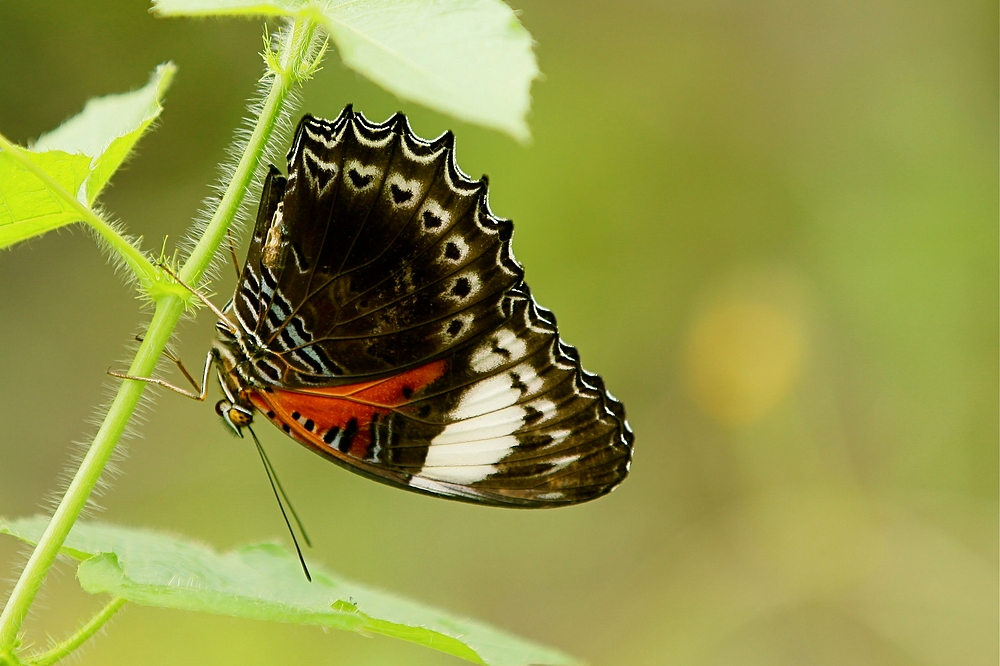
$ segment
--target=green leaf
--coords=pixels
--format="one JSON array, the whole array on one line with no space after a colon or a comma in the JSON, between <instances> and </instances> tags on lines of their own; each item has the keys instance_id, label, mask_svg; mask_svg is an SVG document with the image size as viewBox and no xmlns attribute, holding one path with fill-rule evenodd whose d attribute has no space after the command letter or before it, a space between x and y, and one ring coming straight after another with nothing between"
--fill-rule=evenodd
<instances>
[{"instance_id":1,"label":"green leaf","mask_svg":"<svg viewBox=\"0 0 1000 666\"><path fill-rule=\"evenodd\" d=\"M77 572L81 585L89 594L109 593L138 604L265 620L317 625L368 634L375 633L406 640L477 663L500 666L525 666L529 664L572 665L581 663L564 654L509 635L481 623L448 615L441 611L350 582L311 566L312 584L306 581L295 557L276 544L251 545L222 555L203 544L155 532L97 523L77 523L65 543L63 553L82 561ZM37 542L47 523L45 516L0 522L0 530L31 543Z\"/></svg>"},{"instance_id":2,"label":"green leaf","mask_svg":"<svg viewBox=\"0 0 1000 666\"><path fill-rule=\"evenodd\" d=\"M525 117L530 106L530 84L539 74L532 46L532 39L509 7L499 0L345 0L327 3L307 0L285 0L266 2L247 0L154 0L154 8L160 15L306 15L323 25L337 46L346 64L395 94L460 119L504 131L519 140L527 140L529 133Z\"/></svg>"},{"instance_id":3,"label":"green leaf","mask_svg":"<svg viewBox=\"0 0 1000 666\"><path fill-rule=\"evenodd\" d=\"M498 0L447 0L430 3L423 0L383 0L332 4L323 11L322 22L337 45L346 64L397 95L461 119L505 131L519 140L527 140L529 132L525 118L530 105L530 83L538 74L530 35L521 25L511 9Z\"/></svg>"},{"instance_id":4,"label":"green leaf","mask_svg":"<svg viewBox=\"0 0 1000 666\"><path fill-rule=\"evenodd\" d=\"M146 86L133 92L96 98L87 102L83 111L54 130L43 135L28 149L10 145L0 147L0 248L82 219L81 206L88 210L139 139L161 112L160 102L176 70L174 64L166 63L155 70Z\"/></svg>"},{"instance_id":5,"label":"green leaf","mask_svg":"<svg viewBox=\"0 0 1000 666\"><path fill-rule=\"evenodd\" d=\"M82 219L80 213L62 196L55 192L9 153L5 149L0 155L0 248ZM22 160L28 160L47 174L70 196L78 196L90 174L91 159L84 155L74 155L55 150L42 153L20 150Z\"/></svg>"},{"instance_id":6,"label":"green leaf","mask_svg":"<svg viewBox=\"0 0 1000 666\"><path fill-rule=\"evenodd\" d=\"M161 101L177 69L171 62L157 67L144 87L132 92L105 96L89 100L81 113L67 121L56 129L39 137L31 149L36 152L55 150L86 155L92 158L92 173L88 179L86 203L91 205L117 169L123 162L136 143L162 111Z\"/></svg>"}]
</instances>

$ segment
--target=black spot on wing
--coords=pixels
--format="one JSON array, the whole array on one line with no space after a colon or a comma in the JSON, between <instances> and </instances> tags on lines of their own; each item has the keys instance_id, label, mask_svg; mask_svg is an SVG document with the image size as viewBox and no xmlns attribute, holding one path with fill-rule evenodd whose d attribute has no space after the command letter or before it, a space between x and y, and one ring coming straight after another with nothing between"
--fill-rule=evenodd
<instances>
[{"instance_id":1,"label":"black spot on wing","mask_svg":"<svg viewBox=\"0 0 1000 666\"><path fill-rule=\"evenodd\" d=\"M394 183L390 185L390 192L394 202L397 204L402 204L412 199L414 195L412 191L402 189L396 184Z\"/></svg>"},{"instance_id":2,"label":"black spot on wing","mask_svg":"<svg viewBox=\"0 0 1000 666\"><path fill-rule=\"evenodd\" d=\"M457 279L451 289L451 293L455 296L463 299L471 293L471 283L469 279L463 276Z\"/></svg>"},{"instance_id":3,"label":"black spot on wing","mask_svg":"<svg viewBox=\"0 0 1000 666\"><path fill-rule=\"evenodd\" d=\"M339 450L344 453L348 452L350 449L354 439L359 431L359 427L357 419L352 417L345 426L341 440L338 445Z\"/></svg>"},{"instance_id":4,"label":"black spot on wing","mask_svg":"<svg viewBox=\"0 0 1000 666\"><path fill-rule=\"evenodd\" d=\"M425 211L422 215L424 227L428 229L435 229L443 225L443 220L440 216L435 214L430 211Z\"/></svg>"},{"instance_id":5,"label":"black spot on wing","mask_svg":"<svg viewBox=\"0 0 1000 666\"><path fill-rule=\"evenodd\" d=\"M350 169L348 172L348 176L354 186L359 189L362 188L372 182L373 178L372 174L362 174L356 169Z\"/></svg>"}]
</instances>

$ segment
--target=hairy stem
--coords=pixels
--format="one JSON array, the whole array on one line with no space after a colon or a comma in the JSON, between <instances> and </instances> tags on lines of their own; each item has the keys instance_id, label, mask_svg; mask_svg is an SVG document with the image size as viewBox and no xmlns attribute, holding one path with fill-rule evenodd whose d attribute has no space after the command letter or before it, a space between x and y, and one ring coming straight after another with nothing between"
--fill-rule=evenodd
<instances>
[{"instance_id":1,"label":"hairy stem","mask_svg":"<svg viewBox=\"0 0 1000 666\"><path fill-rule=\"evenodd\" d=\"M87 641L113 617L126 602L123 598L115 597L103 608L66 640L54 646L50 650L28 659L26 663L30 666L51 666L69 654Z\"/></svg>"},{"instance_id":2,"label":"hairy stem","mask_svg":"<svg viewBox=\"0 0 1000 666\"><path fill-rule=\"evenodd\" d=\"M87 502L137 406L146 384L140 381L123 381L87 453L23 570L0 617L0 654L14 651L18 644L18 635L29 608L71 529ZM270 88L248 143L219 206L192 253L180 270L180 277L193 287L199 283L224 238L227 229L237 214L280 118L289 103L292 87L307 76L313 63L307 62L316 25L307 19L297 19L285 29L276 58L269 58L272 79ZM187 299L175 292L164 290L155 295L156 307L145 336L128 371L131 376L149 377L184 311Z\"/></svg>"}]
</instances>

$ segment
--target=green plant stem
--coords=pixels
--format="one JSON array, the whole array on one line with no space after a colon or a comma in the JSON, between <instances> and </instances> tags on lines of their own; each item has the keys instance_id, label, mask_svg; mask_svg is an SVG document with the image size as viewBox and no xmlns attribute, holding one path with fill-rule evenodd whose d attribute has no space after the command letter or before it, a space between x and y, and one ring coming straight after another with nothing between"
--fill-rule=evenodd
<instances>
[{"instance_id":1,"label":"green plant stem","mask_svg":"<svg viewBox=\"0 0 1000 666\"><path fill-rule=\"evenodd\" d=\"M66 538L89 498L139 402L146 382L123 381L87 453L23 570L0 617L0 655L16 650L20 630L29 608ZM249 141L217 210L191 255L180 270L180 277L195 287L207 270L245 196L282 112L289 101L289 94L293 86L306 75L315 64L306 62L316 27L311 21L297 19L286 30L278 54L279 69L272 67L272 83ZM187 299L167 290L157 294L154 314L128 373L140 377L150 376L184 311Z\"/></svg>"},{"instance_id":2,"label":"green plant stem","mask_svg":"<svg viewBox=\"0 0 1000 666\"><path fill-rule=\"evenodd\" d=\"M43 653L28 659L26 663L30 666L51 666L76 649L88 640L105 624L109 621L126 602L123 598L115 597L86 623L67 639Z\"/></svg>"},{"instance_id":3,"label":"green plant stem","mask_svg":"<svg viewBox=\"0 0 1000 666\"><path fill-rule=\"evenodd\" d=\"M158 278L156 269L144 254L118 233L113 227L90 208L66 190L47 173L25 155L26 150L14 144L0 133L0 148L43 182L47 188L77 212L82 220L96 230L122 258L143 284L148 286Z\"/></svg>"}]
</instances>

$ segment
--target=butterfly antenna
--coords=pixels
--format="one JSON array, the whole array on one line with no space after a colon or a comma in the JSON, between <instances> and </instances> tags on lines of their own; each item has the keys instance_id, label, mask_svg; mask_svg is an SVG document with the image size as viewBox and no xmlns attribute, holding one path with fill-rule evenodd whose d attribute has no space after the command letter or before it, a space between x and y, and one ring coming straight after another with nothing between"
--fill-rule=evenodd
<instances>
[{"instance_id":1,"label":"butterfly antenna","mask_svg":"<svg viewBox=\"0 0 1000 666\"><path fill-rule=\"evenodd\" d=\"M307 545L312 546L295 511L284 492L279 481L263 448L256 435L250 427L246 426L251 434L258 452L266 471L268 479L282 515L292 539L304 573L308 581L312 582L311 576L291 523L285 510L284 504L287 504L298 526Z\"/></svg>"},{"instance_id":2,"label":"butterfly antenna","mask_svg":"<svg viewBox=\"0 0 1000 666\"><path fill-rule=\"evenodd\" d=\"M269 475L281 496L284 503L288 508L295 522L304 541L308 547L312 547L311 541L307 534L303 524L284 490L273 465L253 431L247 426L253 437L261 458Z\"/></svg>"}]
</instances>

